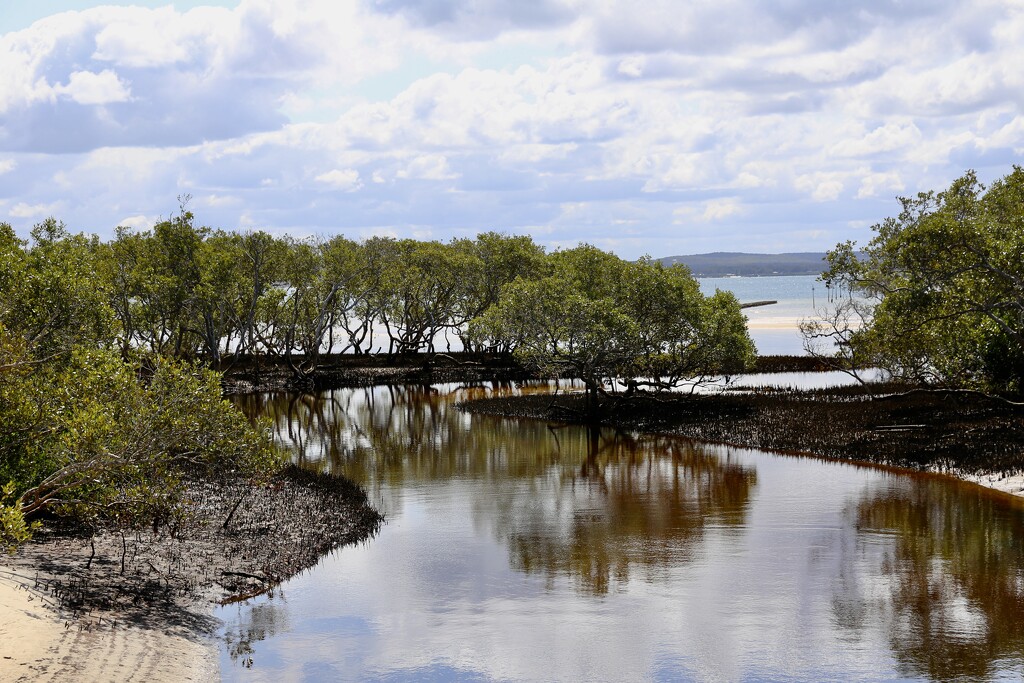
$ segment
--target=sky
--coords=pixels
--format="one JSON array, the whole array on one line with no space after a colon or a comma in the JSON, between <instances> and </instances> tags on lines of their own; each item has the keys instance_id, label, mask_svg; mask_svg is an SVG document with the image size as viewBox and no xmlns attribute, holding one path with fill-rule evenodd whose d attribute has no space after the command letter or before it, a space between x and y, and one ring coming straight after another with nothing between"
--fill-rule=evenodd
<instances>
[{"instance_id":1,"label":"sky","mask_svg":"<svg viewBox=\"0 0 1024 683\"><path fill-rule=\"evenodd\" d=\"M201 225L230 230L260 229L296 237L388 235L445 241L490 230L531 236L551 250L586 242L628 258L725 251L823 251L843 240L870 240L872 226L900 209L895 198L942 188L971 168L985 183L1006 175L1024 154L1024 0L782 0L771 2L720 0L283 0L94 3L81 0L0 0L0 219L25 237L33 225L52 215L73 230L110 238L118 225L143 230L178 211L181 197Z\"/></svg>"}]
</instances>

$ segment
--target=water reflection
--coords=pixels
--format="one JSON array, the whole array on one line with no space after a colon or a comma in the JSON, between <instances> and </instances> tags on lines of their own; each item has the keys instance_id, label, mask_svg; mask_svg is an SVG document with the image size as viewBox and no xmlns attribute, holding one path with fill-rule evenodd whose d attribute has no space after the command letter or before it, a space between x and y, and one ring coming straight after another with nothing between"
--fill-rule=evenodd
<instances>
[{"instance_id":1,"label":"water reflection","mask_svg":"<svg viewBox=\"0 0 1024 683\"><path fill-rule=\"evenodd\" d=\"M453 409L454 402L480 395L552 390L547 385L380 387L302 395L280 394L242 398L246 411L268 417L301 463L342 473L360 482L390 519L380 535L364 547L346 549L284 586L289 600L264 598L224 614L228 674L247 661L255 662L244 678L373 680L459 679L502 680L984 680L1024 678L1024 515L1019 504L956 482L674 439L468 415Z\"/></svg>"},{"instance_id":2,"label":"water reflection","mask_svg":"<svg viewBox=\"0 0 1024 683\"><path fill-rule=\"evenodd\" d=\"M253 664L253 656L256 652L255 645L259 642L282 633L287 633L291 627L287 602L282 594L278 595L271 593L266 600L252 605L239 606L236 611L237 616L220 635L225 651L232 661L245 668L251 668Z\"/></svg>"},{"instance_id":3,"label":"water reflection","mask_svg":"<svg viewBox=\"0 0 1024 683\"><path fill-rule=\"evenodd\" d=\"M669 439L636 439L589 429L586 455L576 470L566 471L541 504L533 495L505 499L495 514L497 530L508 546L513 568L546 575L550 587L558 574L573 576L576 586L586 593L599 594L628 585L632 568L641 568L645 579L654 580L700 554L700 544L707 526L729 525L741 528L756 479L755 470L708 453L687 442Z\"/></svg>"},{"instance_id":4,"label":"water reflection","mask_svg":"<svg viewBox=\"0 0 1024 683\"><path fill-rule=\"evenodd\" d=\"M493 521L493 533L508 549L513 568L553 579L556 575L571 575L580 591L598 595L628 583L632 568L641 568L648 579L662 569L679 565L695 553L707 525L742 527L756 479L755 470L679 439L637 438L612 430L476 417L451 408L453 403L486 393L502 395L552 389L545 383L519 385L375 387L313 395L274 394L242 398L246 412L271 417L282 440L292 443L299 463L342 473L362 483L389 513L399 509L402 487L461 478L482 480L474 490L474 516Z\"/></svg>"},{"instance_id":5,"label":"water reflection","mask_svg":"<svg viewBox=\"0 0 1024 683\"><path fill-rule=\"evenodd\" d=\"M1024 652L1024 523L1018 505L1008 505L1001 497L969 487L955 486L931 477L915 481L908 479L905 486L873 492L847 510L859 537L854 551L845 557L844 575L874 575L885 591L867 590L870 586L841 583L834 599L837 621L855 633L884 623L892 652L908 675L925 675L933 680L986 680L1008 661L1019 661ZM878 545L879 534L888 540Z\"/></svg>"}]
</instances>

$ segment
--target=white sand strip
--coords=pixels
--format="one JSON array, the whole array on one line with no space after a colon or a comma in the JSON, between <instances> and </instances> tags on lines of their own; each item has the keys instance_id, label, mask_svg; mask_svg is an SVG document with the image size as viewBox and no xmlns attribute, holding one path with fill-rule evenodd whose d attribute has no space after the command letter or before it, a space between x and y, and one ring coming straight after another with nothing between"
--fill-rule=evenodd
<instances>
[{"instance_id":1,"label":"white sand strip","mask_svg":"<svg viewBox=\"0 0 1024 683\"><path fill-rule=\"evenodd\" d=\"M61 619L55 611L44 603L42 597L25 588L27 583L0 566L0 681L26 683L45 681L72 683L207 681L219 680L216 644L133 626L98 621L87 617L71 622Z\"/></svg>"},{"instance_id":2,"label":"white sand strip","mask_svg":"<svg viewBox=\"0 0 1024 683\"><path fill-rule=\"evenodd\" d=\"M984 487L1018 496L1024 497L1024 474L1019 474L1007 476L1003 476L999 474L987 474L983 475L954 475L963 480L979 484Z\"/></svg>"}]
</instances>

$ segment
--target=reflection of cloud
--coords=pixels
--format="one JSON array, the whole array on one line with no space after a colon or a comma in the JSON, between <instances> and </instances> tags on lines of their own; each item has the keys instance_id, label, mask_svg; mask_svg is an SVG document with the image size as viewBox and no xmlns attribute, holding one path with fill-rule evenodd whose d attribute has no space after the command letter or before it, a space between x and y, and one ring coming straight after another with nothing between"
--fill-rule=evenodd
<instances>
[{"instance_id":1,"label":"reflection of cloud","mask_svg":"<svg viewBox=\"0 0 1024 683\"><path fill-rule=\"evenodd\" d=\"M1018 539L1019 510L1008 510L999 500L942 480L907 481L905 486L873 493L850 505L848 515L861 533L842 553L842 581L835 583L834 611L838 622L855 638L881 625L894 655L905 675L940 680L994 680L1009 668L1018 672L1024 653L1024 621L1019 617L1024 606L1024 588L1020 580L1024 559ZM858 573L874 577L874 582L852 580Z\"/></svg>"}]
</instances>

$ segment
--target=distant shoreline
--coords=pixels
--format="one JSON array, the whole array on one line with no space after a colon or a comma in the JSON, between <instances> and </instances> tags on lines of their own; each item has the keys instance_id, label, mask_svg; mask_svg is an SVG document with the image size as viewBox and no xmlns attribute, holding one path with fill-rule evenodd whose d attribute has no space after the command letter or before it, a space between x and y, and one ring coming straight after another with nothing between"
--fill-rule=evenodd
<instances>
[{"instance_id":1,"label":"distant shoreline","mask_svg":"<svg viewBox=\"0 0 1024 683\"><path fill-rule=\"evenodd\" d=\"M732 273L720 275L716 275L694 274L694 277L699 280L704 279L733 279L756 278L785 277L808 277L821 275L819 271L813 272L776 273L750 274L734 274Z\"/></svg>"},{"instance_id":2,"label":"distant shoreline","mask_svg":"<svg viewBox=\"0 0 1024 683\"><path fill-rule=\"evenodd\" d=\"M744 253L736 252L715 252L704 254L667 256L657 260L664 265L681 264L687 266L695 278L756 277L811 276L819 275L827 268L826 254L822 252L795 252L775 254Z\"/></svg>"}]
</instances>

